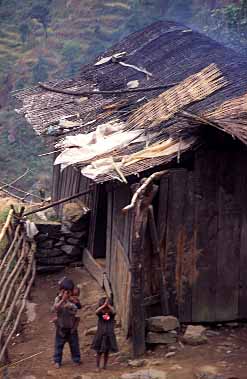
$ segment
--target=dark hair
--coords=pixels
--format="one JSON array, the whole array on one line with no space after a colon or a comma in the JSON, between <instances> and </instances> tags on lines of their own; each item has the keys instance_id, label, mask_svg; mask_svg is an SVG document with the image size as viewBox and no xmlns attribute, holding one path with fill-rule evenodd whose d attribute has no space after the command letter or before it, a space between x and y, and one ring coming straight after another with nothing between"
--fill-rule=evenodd
<instances>
[{"instance_id":1,"label":"dark hair","mask_svg":"<svg viewBox=\"0 0 247 379\"><path fill-rule=\"evenodd\" d=\"M62 290L72 291L73 290L75 286L73 280L70 279L65 277L64 279L63 277L63 279L59 281L59 289Z\"/></svg>"}]
</instances>

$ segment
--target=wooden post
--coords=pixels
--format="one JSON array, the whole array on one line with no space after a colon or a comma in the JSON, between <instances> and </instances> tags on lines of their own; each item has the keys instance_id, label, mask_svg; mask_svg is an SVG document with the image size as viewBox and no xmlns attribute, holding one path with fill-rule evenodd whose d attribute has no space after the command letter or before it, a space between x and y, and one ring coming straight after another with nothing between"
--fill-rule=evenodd
<instances>
[{"instance_id":1,"label":"wooden post","mask_svg":"<svg viewBox=\"0 0 247 379\"><path fill-rule=\"evenodd\" d=\"M160 246L158 237L158 233L155 221L154 214L153 206L151 204L149 207L149 223L151 239L152 241L154 254L156 254L158 259L157 258L156 269L157 273L158 273L160 285L160 300L162 315L168 315L169 313L168 301L168 297L165 279L164 275L162 271L162 266L160 250Z\"/></svg>"},{"instance_id":2,"label":"wooden post","mask_svg":"<svg viewBox=\"0 0 247 379\"><path fill-rule=\"evenodd\" d=\"M132 325L132 335L133 357L139 357L145 353L145 318L144 295L144 288L143 253L145 246L145 237L148 219L148 208L153 198L157 191L157 186L151 184L146 190L145 194L138 198L137 198L133 212L133 225L131 257L131 299Z\"/></svg>"}]
</instances>

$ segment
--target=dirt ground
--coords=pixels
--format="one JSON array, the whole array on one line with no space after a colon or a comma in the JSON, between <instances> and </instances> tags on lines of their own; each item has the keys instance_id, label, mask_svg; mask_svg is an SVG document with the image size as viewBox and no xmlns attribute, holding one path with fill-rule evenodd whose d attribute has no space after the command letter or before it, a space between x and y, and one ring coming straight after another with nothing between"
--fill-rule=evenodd
<instances>
[{"instance_id":1,"label":"dirt ground","mask_svg":"<svg viewBox=\"0 0 247 379\"><path fill-rule=\"evenodd\" d=\"M96 325L96 317L94 312L98 299L103 293L97 284L83 268L72 268L59 275L41 276L37 278L31 301L35 306L31 304L29 308L29 320L15 338L11 347L10 357L12 362L16 362L37 353L42 352L33 358L26 360L8 368L8 378L15 379L43 379L56 378L63 379L72 378L95 379L99 378L106 379L120 378L122 374L140 370L128 367L127 362L130 357L128 344L117 327L116 332L119 343L120 353L113 355L110 359L108 370L102 370L99 374L95 370L95 358L94 353L90 348L92 336L85 336L85 330ZM247 379L247 326L240 325L236 327L216 326L207 344L198 346L184 346L178 343L175 355L170 358L165 357L168 351L166 347L160 346L153 351L149 350L145 357L145 367L151 367L168 373L168 379L193 379L195 370L199 367L207 365L215 367L224 379L228 378ZM72 277L81 288L81 295L82 309L80 313L81 321L79 328L83 365L79 366L74 366L70 359L69 350L66 345L62 368L57 369L53 366L52 357L53 353L54 325L50 322L51 316L50 309L57 291L57 281L64 275Z\"/></svg>"}]
</instances>

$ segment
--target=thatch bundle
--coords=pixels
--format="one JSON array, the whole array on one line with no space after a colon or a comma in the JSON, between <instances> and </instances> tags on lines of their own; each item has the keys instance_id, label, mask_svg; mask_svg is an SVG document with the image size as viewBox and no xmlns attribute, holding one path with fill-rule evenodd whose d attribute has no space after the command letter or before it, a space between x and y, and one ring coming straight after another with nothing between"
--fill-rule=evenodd
<instances>
[{"instance_id":1,"label":"thatch bundle","mask_svg":"<svg viewBox=\"0 0 247 379\"><path fill-rule=\"evenodd\" d=\"M130 116L128 122L132 125L139 128L155 126L169 119L176 113L187 105L202 100L227 84L227 82L222 75L216 64L211 64L199 72L188 77L179 84L164 92L141 107Z\"/></svg>"}]
</instances>

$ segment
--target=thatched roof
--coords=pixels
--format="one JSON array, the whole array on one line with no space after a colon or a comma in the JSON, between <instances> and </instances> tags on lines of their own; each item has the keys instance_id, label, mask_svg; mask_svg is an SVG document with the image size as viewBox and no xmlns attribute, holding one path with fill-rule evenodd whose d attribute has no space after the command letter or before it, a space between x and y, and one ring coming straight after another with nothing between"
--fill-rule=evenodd
<instances>
[{"instance_id":1,"label":"thatched roof","mask_svg":"<svg viewBox=\"0 0 247 379\"><path fill-rule=\"evenodd\" d=\"M245 59L232 50L225 47L205 36L182 25L169 21L156 23L139 32L134 33L105 53L104 58L115 54L126 52L123 62L141 68L145 68L152 76L112 61L99 65L94 65L100 58L93 63L83 67L78 77L74 79L45 83L49 86L59 90L82 92L127 90L129 81L140 88L150 88L161 85L167 85L180 82L204 69L211 64L215 64L229 84L208 95L201 101L192 101L181 108L187 111L187 115L176 112L166 120L162 120L149 132L145 133L145 138L138 140L131 144L127 143L108 152L102 152L94 157L82 162L70 161L85 166L96 161L96 167L99 158L115 157L113 161L117 162L139 151L143 152L148 141L150 145L172 139L173 149L168 142L168 154L149 158L141 159L127 165L119 165L120 171L126 176L166 162L172 159L179 153L189 149L197 143L200 134L193 119L194 114L203 118L197 120L197 125L208 120L211 124L240 139L245 143L247 142L247 123L245 118L247 114L247 101L244 96L247 92L247 67ZM75 135L93 132L101 124L108 124L110 120L119 123L124 123L123 130L135 130L135 126L128 123L131 112L165 91L165 89L160 89L142 92L117 94L75 95L53 92L38 86L15 93L15 97L23 103L19 112L24 114L36 132L43 135L50 134L56 132L58 141L66 135ZM96 181L104 181L112 178L112 172L97 176ZM66 145L60 145L61 149Z\"/></svg>"}]
</instances>

